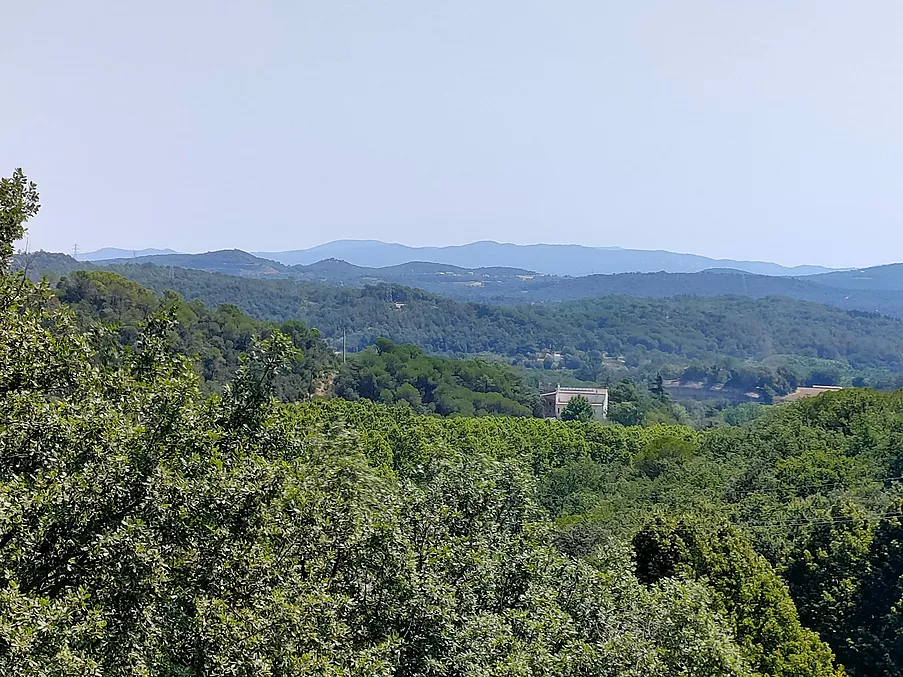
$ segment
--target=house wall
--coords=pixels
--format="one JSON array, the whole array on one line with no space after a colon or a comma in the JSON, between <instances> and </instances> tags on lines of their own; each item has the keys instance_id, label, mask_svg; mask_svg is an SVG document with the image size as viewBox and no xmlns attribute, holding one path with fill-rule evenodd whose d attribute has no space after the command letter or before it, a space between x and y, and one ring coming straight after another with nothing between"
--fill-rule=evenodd
<instances>
[{"instance_id":1,"label":"house wall","mask_svg":"<svg viewBox=\"0 0 903 677\"><path fill-rule=\"evenodd\" d=\"M598 393L568 392L563 389L559 391L541 394L541 404L543 416L547 418L560 418L568 403L572 397L581 396L589 401L593 409L595 420L603 420L607 417L608 401L608 393Z\"/></svg>"},{"instance_id":2,"label":"house wall","mask_svg":"<svg viewBox=\"0 0 903 677\"><path fill-rule=\"evenodd\" d=\"M591 404L594 415L594 420L602 421L606 419L607 413L607 406L600 404ZM556 409L555 417L560 418L567 405L565 404L559 404Z\"/></svg>"}]
</instances>

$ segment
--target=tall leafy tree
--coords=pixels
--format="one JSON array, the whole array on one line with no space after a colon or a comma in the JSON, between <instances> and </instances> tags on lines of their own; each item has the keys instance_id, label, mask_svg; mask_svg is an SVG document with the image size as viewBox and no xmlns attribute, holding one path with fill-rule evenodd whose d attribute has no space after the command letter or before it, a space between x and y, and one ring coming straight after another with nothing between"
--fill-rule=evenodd
<instances>
[{"instance_id":1,"label":"tall leafy tree","mask_svg":"<svg viewBox=\"0 0 903 677\"><path fill-rule=\"evenodd\" d=\"M14 170L12 177L6 178L0 178L0 270L6 271L10 263L13 253L13 243L24 236L26 222L37 214L40 208L40 202L36 184L27 179L21 168Z\"/></svg>"},{"instance_id":2,"label":"tall leafy tree","mask_svg":"<svg viewBox=\"0 0 903 677\"><path fill-rule=\"evenodd\" d=\"M713 529L691 520L672 520L657 518L634 536L638 578L650 583L676 576L683 576L704 581L712 592L714 603L729 620L738 643L757 674L779 677L831 677L842 673L834 668L832 652L819 640L818 635L802 626L786 587L769 565L734 528L726 526Z\"/></svg>"},{"instance_id":3,"label":"tall leafy tree","mask_svg":"<svg viewBox=\"0 0 903 677\"><path fill-rule=\"evenodd\" d=\"M594 416L594 410L588 399L581 396L575 396L570 399L561 414L561 419L565 421L576 421L587 422L592 420Z\"/></svg>"}]
</instances>

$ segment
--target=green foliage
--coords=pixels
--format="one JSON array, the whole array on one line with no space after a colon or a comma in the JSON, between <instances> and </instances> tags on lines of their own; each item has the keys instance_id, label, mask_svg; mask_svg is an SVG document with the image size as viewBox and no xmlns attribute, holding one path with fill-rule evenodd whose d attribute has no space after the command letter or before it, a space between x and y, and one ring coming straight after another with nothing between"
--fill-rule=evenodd
<instances>
[{"instance_id":1,"label":"green foliage","mask_svg":"<svg viewBox=\"0 0 903 677\"><path fill-rule=\"evenodd\" d=\"M67 276L54 292L19 275L0 278L0 675L407 675L816 676L891 677L903 674L903 482L903 394L848 389L788 405L723 411L724 426L698 431L677 423L687 412L667 397L663 382L680 371L654 367L652 384L617 382L610 387L612 419L641 419L647 427L509 416L424 416L417 412L456 414L530 413L531 391L510 368L489 361L430 358L418 348L378 338L340 374L347 399L303 401L316 389L298 363L328 364L333 358L316 332L299 323L261 324L233 306L209 307L170 294L160 297L115 274L98 271ZM449 329L442 353L482 346L488 326L502 351L551 345L542 327L569 335L561 360L602 359L599 336L612 341L645 316L648 332L631 335L632 357L650 366L663 350L644 343L671 320L642 314L691 307L703 328L669 354L691 353L697 339L710 351L756 352L775 339L822 358L893 364L896 341L876 317L819 315L785 335L783 301L766 300L754 307L769 331L758 328L738 301L682 301L646 308L624 299L560 308L508 309L450 305L410 289L380 288L342 293L320 290L304 312L370 323L435 338ZM716 361L710 378L779 392L780 382ZM19 175L4 189L28 202L34 189ZM839 353L830 353L818 331L834 321ZM431 325L440 310L474 324L459 331L444 321ZM22 225L29 211L13 198L7 223ZM796 373L773 363L773 373L791 387Z\"/></svg>"},{"instance_id":2,"label":"green foliage","mask_svg":"<svg viewBox=\"0 0 903 677\"><path fill-rule=\"evenodd\" d=\"M745 392L766 392L772 395L786 395L805 383L814 383L822 385L835 384L839 379L835 378L825 381L818 367L805 370L801 367L780 363L775 367L763 364L746 364L727 359L719 362L709 364L695 363L685 368L680 375L681 382L697 382L709 387L722 387Z\"/></svg>"},{"instance_id":3,"label":"green foliage","mask_svg":"<svg viewBox=\"0 0 903 677\"><path fill-rule=\"evenodd\" d=\"M783 574L800 609L801 618L835 646L838 657L855 675L900 675L903 655L899 640L903 627L900 615L903 574L903 530L898 516L876 522L860 505L842 503L822 512L821 521L805 525L795 540L794 548L785 560ZM890 514L900 515L898 504Z\"/></svg>"},{"instance_id":4,"label":"green foliage","mask_svg":"<svg viewBox=\"0 0 903 677\"><path fill-rule=\"evenodd\" d=\"M654 438L634 457L633 462L634 466L638 472L648 477L655 478L667 471L672 464L677 464L687 461L693 457L699 449L696 440L676 435L668 435Z\"/></svg>"},{"instance_id":5,"label":"green foliage","mask_svg":"<svg viewBox=\"0 0 903 677\"><path fill-rule=\"evenodd\" d=\"M254 345L223 396L203 397L188 359L170 354L175 313L154 313L129 347L108 346L101 331L84 335L74 314L54 305L50 290L35 289L21 279L0 281L0 417L11 424L0 428L0 674L58 675L443 675L450 674L751 675L703 586L672 580L646 588L635 579L624 550L599 551L593 563L564 557L551 546L543 512L533 498L533 477L517 452L529 448L537 466L573 456L575 444L601 460L620 449L627 454L653 432L526 419L522 437L500 434L517 419L439 419L396 408L338 401L285 409L274 401L274 381L293 350L290 339L278 332ZM98 349L115 352L115 359L98 359Z\"/></svg>"},{"instance_id":6,"label":"green foliage","mask_svg":"<svg viewBox=\"0 0 903 677\"><path fill-rule=\"evenodd\" d=\"M816 634L801 625L788 591L769 565L735 529L729 527L713 528L684 520L674 521L658 518L634 535L637 575L643 582L650 583L677 576L703 580L711 592L714 605L729 620L736 640L755 673L780 677L830 676L840 674L833 666L833 656Z\"/></svg>"},{"instance_id":7,"label":"green foliage","mask_svg":"<svg viewBox=\"0 0 903 677\"><path fill-rule=\"evenodd\" d=\"M662 375L658 373L648 384L638 384L629 379L621 380L613 384L610 389L610 400L608 418L613 422L628 426L661 423L687 423L691 419L688 411L684 406L672 400L667 392Z\"/></svg>"},{"instance_id":8,"label":"green foliage","mask_svg":"<svg viewBox=\"0 0 903 677\"><path fill-rule=\"evenodd\" d=\"M238 250L222 250L200 254L167 254L106 261L96 265L149 263L254 278L291 278L348 287L361 287L374 281L414 287L459 300L501 304L537 304L614 295L660 298L679 296L709 297L729 295L753 297L784 297L825 304L858 312L880 313L903 318L903 276L903 263L852 271L796 277L744 273L736 270L710 270L697 273L637 273L597 274L573 277L531 274L529 270L502 267L484 268L462 268L445 264L414 262L378 268L362 267L334 259L328 259L309 265L288 266ZM67 263L59 259L40 264L60 274L65 274ZM63 266L62 271L51 266Z\"/></svg>"},{"instance_id":9,"label":"green foliage","mask_svg":"<svg viewBox=\"0 0 903 677\"><path fill-rule=\"evenodd\" d=\"M789 357L832 361L845 375L852 369L868 375L869 381L892 387L903 373L903 341L899 320L778 297L757 299L739 297L648 299L612 296L548 305L502 307L455 301L407 287L383 284L361 288L333 287L287 279L279 280L248 279L199 271L142 264L111 266L111 269L160 293L168 289L213 306L232 302L257 319L280 322L296 318L320 329L327 338L336 339L346 329L351 350L365 349L380 335L398 343L412 343L434 354L494 353L523 364L535 360L537 353L548 346L574 346L568 362L585 381L604 381L609 371L605 355L622 357L620 365L635 369L652 364L657 372L662 366L720 362L726 358L762 362L778 357L786 363ZM775 366L769 379L781 389Z\"/></svg>"},{"instance_id":10,"label":"green foliage","mask_svg":"<svg viewBox=\"0 0 903 677\"><path fill-rule=\"evenodd\" d=\"M575 396L570 399L561 414L561 419L565 421L571 421L590 422L594 417L594 411L592 406L588 400L581 396Z\"/></svg>"},{"instance_id":11,"label":"green foliage","mask_svg":"<svg viewBox=\"0 0 903 677\"><path fill-rule=\"evenodd\" d=\"M5 273L11 261L13 254L13 243L24 236L26 222L37 214L40 208L39 196L36 184L28 180L20 168L14 171L12 177L6 178L0 178L0 273Z\"/></svg>"},{"instance_id":12,"label":"green foliage","mask_svg":"<svg viewBox=\"0 0 903 677\"><path fill-rule=\"evenodd\" d=\"M613 422L627 426L633 426L642 425L645 419L645 415L643 411L636 402L616 402L609 405L609 412L608 417Z\"/></svg>"},{"instance_id":13,"label":"green foliage","mask_svg":"<svg viewBox=\"0 0 903 677\"><path fill-rule=\"evenodd\" d=\"M328 378L338 367L333 353L320 337L319 332L296 321L290 321L277 325L254 320L232 304L210 308L199 302L187 303L171 292L161 297L134 282L109 271L80 271L60 279L57 288L57 297L77 314L84 328L108 325L115 327L118 344L134 347L142 325L153 313L165 309L175 319L167 331L172 347L179 353L191 359L202 380L204 391L220 393L239 368L241 354L251 349L255 337L267 337L277 330L289 338L295 350L289 366L280 373L274 384L275 394L283 401L303 400L326 391Z\"/></svg>"},{"instance_id":14,"label":"green foliage","mask_svg":"<svg viewBox=\"0 0 903 677\"><path fill-rule=\"evenodd\" d=\"M536 391L527 386L513 369L504 364L476 359L466 360L430 357L414 345L397 345L385 338L378 338L373 348L356 354L340 373L335 384L335 395L354 401L362 398L387 404L400 403L420 413L436 413L444 415L481 416L492 415L531 416L538 409L538 397Z\"/></svg>"},{"instance_id":15,"label":"green foliage","mask_svg":"<svg viewBox=\"0 0 903 677\"><path fill-rule=\"evenodd\" d=\"M722 420L728 425L733 426L738 426L747 424L759 418L766 410L760 405L749 403L743 403L734 407L725 409L721 416Z\"/></svg>"},{"instance_id":16,"label":"green foliage","mask_svg":"<svg viewBox=\"0 0 903 677\"><path fill-rule=\"evenodd\" d=\"M521 438L514 445L531 445L533 465L492 444L484 432L516 419L445 419L418 417L410 410L349 402L293 408L277 404L275 382L293 361L294 341L277 330L253 344L221 396L203 396L189 358L173 352L182 305L153 309L127 345L62 305L47 287L36 288L21 277L0 276L0 421L0 594L0 673L42 676L237 675L445 675L452 674L747 675L751 674L701 586L672 580L646 589L632 574L624 550L599 551L593 563L564 557L551 545L543 511L535 500L531 465L545 466L574 455L573 444L582 440L600 459L613 443L629 449L650 433L611 433L598 426L527 420L535 438L562 438L533 448L533 439ZM120 315L151 299L132 287ZM103 311L89 284L76 302ZM121 285L115 278L99 278L101 284Z\"/></svg>"}]
</instances>

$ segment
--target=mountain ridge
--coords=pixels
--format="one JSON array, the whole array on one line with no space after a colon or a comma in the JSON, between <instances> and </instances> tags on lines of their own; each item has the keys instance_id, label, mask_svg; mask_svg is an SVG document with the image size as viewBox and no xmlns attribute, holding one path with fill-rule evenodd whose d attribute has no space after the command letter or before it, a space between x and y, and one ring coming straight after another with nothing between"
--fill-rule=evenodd
<instances>
[{"instance_id":1,"label":"mountain ridge","mask_svg":"<svg viewBox=\"0 0 903 677\"><path fill-rule=\"evenodd\" d=\"M732 269L711 269L695 273L630 273L602 274L576 277L545 275L526 269L501 267L468 269L446 264L414 261L381 268L365 268L337 259L325 259L310 265L289 266L239 250L223 250L201 254L177 254L104 260L92 263L78 262L65 254L35 253L16 259L16 265L36 276L46 273L64 275L80 268L150 265L162 268L185 268L245 278L295 280L342 287L361 287L381 283L397 284L420 289L456 300L509 305L552 303L615 295L626 295L647 298L667 298L682 295L705 297L735 295L759 298L778 296L825 304L838 308L903 317L903 267L880 267L879 273L885 276L883 289L841 288L835 277L818 275L794 277L758 275ZM869 279L871 269L853 271L857 278ZM899 271L899 284L892 276Z\"/></svg>"},{"instance_id":2,"label":"mountain ridge","mask_svg":"<svg viewBox=\"0 0 903 677\"><path fill-rule=\"evenodd\" d=\"M755 274L779 276L798 276L824 274L846 271L817 265L786 266L772 262L713 258L701 255L661 250L632 249L613 246L595 247L576 244L556 244L542 243L522 245L485 240L459 245L418 247L376 240L343 239L329 242L302 249L278 251L255 251L250 254L286 265L310 265L326 259L338 259L360 267L380 268L405 264L413 261L458 266L462 268L518 268L549 275L572 276L634 272L700 272L707 269L724 268ZM76 260L93 262L180 254L170 248L133 250L107 247L93 251L76 254Z\"/></svg>"},{"instance_id":3,"label":"mountain ridge","mask_svg":"<svg viewBox=\"0 0 903 677\"><path fill-rule=\"evenodd\" d=\"M179 253L174 250L168 248L164 249L148 248L137 250L124 249L112 247L105 247L97 250L75 254L74 258L79 261L100 261L112 259L148 256L174 254Z\"/></svg>"},{"instance_id":4,"label":"mountain ridge","mask_svg":"<svg viewBox=\"0 0 903 677\"><path fill-rule=\"evenodd\" d=\"M522 245L485 240L466 244L440 247L415 247L376 240L337 240L305 249L251 253L289 265L307 265L326 258L334 258L365 267L382 267L401 264L411 260L456 265L466 268L507 267L527 269L546 274L577 276L627 272L698 272L710 268L736 268L750 273L789 276L829 273L837 270L821 266L809 265L790 267L770 262L717 259L694 254L677 253L664 250L646 250L604 247L590 247L574 244L540 244Z\"/></svg>"}]
</instances>

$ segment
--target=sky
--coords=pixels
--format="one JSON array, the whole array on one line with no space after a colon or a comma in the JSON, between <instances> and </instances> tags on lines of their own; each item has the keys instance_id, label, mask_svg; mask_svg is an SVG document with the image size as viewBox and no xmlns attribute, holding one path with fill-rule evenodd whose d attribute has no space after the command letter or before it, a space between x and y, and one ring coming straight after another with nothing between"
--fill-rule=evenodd
<instances>
[{"instance_id":1,"label":"sky","mask_svg":"<svg viewBox=\"0 0 903 677\"><path fill-rule=\"evenodd\" d=\"M42 192L42 212L30 225L28 248L53 250L164 247L189 252L228 248L262 251L297 249L340 238L377 239L415 245L448 245L488 239L526 244L541 242L672 250L721 257L841 267L903 262L903 4L893 0L689 0L628 2L591 0L359 0L158 0L142 3L114 0L2 0L2 104L0 108L0 176L21 166Z\"/></svg>"}]
</instances>

